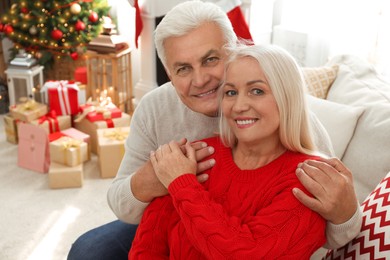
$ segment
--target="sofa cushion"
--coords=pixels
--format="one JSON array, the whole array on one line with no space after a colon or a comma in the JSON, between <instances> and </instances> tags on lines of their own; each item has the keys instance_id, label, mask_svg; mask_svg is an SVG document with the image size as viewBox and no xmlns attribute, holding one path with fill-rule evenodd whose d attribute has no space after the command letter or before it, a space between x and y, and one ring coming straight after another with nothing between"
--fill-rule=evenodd
<instances>
[{"instance_id":1,"label":"sofa cushion","mask_svg":"<svg viewBox=\"0 0 390 260\"><path fill-rule=\"evenodd\" d=\"M327 131L332 142L335 154L338 158L342 158L345 151L354 133L354 131L358 121L364 110L364 107L356 107L337 103L323 99L317 98L311 95L307 95L308 104L310 109L314 112Z\"/></svg>"},{"instance_id":2,"label":"sofa cushion","mask_svg":"<svg viewBox=\"0 0 390 260\"><path fill-rule=\"evenodd\" d=\"M325 99L329 90L337 75L338 68L337 64L333 66L328 66L318 67L312 68L306 67L302 69L307 88L308 93L316 97Z\"/></svg>"},{"instance_id":3,"label":"sofa cushion","mask_svg":"<svg viewBox=\"0 0 390 260\"><path fill-rule=\"evenodd\" d=\"M343 55L332 58L328 63L327 66L339 65L338 75L328 93L327 99L339 103L355 106L364 107L365 111L359 119L353 136L344 154L342 160L353 173L355 186L359 201L362 202L375 187L379 182L390 170L390 83L381 78L370 64L364 60L351 55ZM338 116L337 112L333 116Z\"/></svg>"},{"instance_id":4,"label":"sofa cushion","mask_svg":"<svg viewBox=\"0 0 390 260\"><path fill-rule=\"evenodd\" d=\"M376 188L361 205L361 208L363 212L363 219L361 231L356 238L343 247L336 250L329 250L324 259L329 260L338 259L388 259L390 252L390 175L390 171Z\"/></svg>"}]
</instances>

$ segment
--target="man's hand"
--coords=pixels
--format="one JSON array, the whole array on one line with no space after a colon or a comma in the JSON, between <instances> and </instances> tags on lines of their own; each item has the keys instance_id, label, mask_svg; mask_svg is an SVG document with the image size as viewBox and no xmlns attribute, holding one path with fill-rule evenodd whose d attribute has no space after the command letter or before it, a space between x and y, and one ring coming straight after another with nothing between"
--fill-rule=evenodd
<instances>
[{"instance_id":1,"label":"man's hand","mask_svg":"<svg viewBox=\"0 0 390 260\"><path fill-rule=\"evenodd\" d=\"M164 196L168 194L167 190L157 177L155 173L152 165L149 159L133 176L130 183L131 189L135 197L139 200L143 202L148 202L152 201L156 197ZM208 156L214 153L214 148L209 146L204 142L196 142L191 145L195 150L195 154L197 162L197 174L212 167L215 163L214 159L207 160L203 162L199 162ZM208 174L198 174L197 177L198 181L202 183L208 179ZM186 150L184 146L187 141L186 139L182 139L178 143L182 148L183 153Z\"/></svg>"},{"instance_id":2,"label":"man's hand","mask_svg":"<svg viewBox=\"0 0 390 260\"><path fill-rule=\"evenodd\" d=\"M336 158L329 159L320 159L319 161L311 160L306 161L298 165L296 172L298 178L303 185L315 198L310 197L298 188L294 188L293 192L296 198L307 207L318 213L324 218L334 224L341 224L349 220L354 214L358 206L358 203L353 184L352 174L348 168L344 166L342 162Z\"/></svg>"}]
</instances>

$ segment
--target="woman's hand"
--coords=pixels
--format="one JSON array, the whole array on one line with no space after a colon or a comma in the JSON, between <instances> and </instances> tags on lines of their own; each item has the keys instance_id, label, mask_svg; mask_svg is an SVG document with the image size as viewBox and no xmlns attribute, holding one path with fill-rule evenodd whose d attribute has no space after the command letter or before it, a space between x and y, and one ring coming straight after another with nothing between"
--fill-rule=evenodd
<instances>
[{"instance_id":1,"label":"woman's hand","mask_svg":"<svg viewBox=\"0 0 390 260\"><path fill-rule=\"evenodd\" d=\"M171 143L160 146L155 152L151 152L150 157L153 167L157 177L163 185L167 188L173 180L182 175L190 173L196 175L197 169L197 162L195 152L195 150L188 141L186 143L184 147L186 151L182 151L179 144L174 141L169 142Z\"/></svg>"}]
</instances>

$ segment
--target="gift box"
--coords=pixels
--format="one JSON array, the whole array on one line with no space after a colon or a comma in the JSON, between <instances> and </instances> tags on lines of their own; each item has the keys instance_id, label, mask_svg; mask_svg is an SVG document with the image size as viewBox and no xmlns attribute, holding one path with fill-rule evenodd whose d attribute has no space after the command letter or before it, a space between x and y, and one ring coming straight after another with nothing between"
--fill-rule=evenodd
<instances>
[{"instance_id":1,"label":"gift box","mask_svg":"<svg viewBox=\"0 0 390 260\"><path fill-rule=\"evenodd\" d=\"M14 105L10 106L10 112L11 116L15 119L18 119L22 121L30 122L46 114L47 114L48 110L46 105L41 103L39 103L33 100L26 100L21 103L16 105Z\"/></svg>"},{"instance_id":2,"label":"gift box","mask_svg":"<svg viewBox=\"0 0 390 260\"><path fill-rule=\"evenodd\" d=\"M50 142L50 152L51 162L60 163L69 166L75 166L83 163L88 160L89 156L88 155L88 146L85 142L71 138L71 137L64 136L54 141Z\"/></svg>"},{"instance_id":3,"label":"gift box","mask_svg":"<svg viewBox=\"0 0 390 260\"><path fill-rule=\"evenodd\" d=\"M45 98L49 105L50 110L54 110L59 115L76 115L79 111L78 95L79 87L75 82L63 80L61 81L49 81L45 83L41 90L44 94Z\"/></svg>"},{"instance_id":4,"label":"gift box","mask_svg":"<svg viewBox=\"0 0 390 260\"><path fill-rule=\"evenodd\" d=\"M18 137L19 141L18 150L18 166L24 168L43 173L47 173L49 169L50 162L49 145L48 135L46 134L45 130L35 125L22 122L18 124Z\"/></svg>"},{"instance_id":5,"label":"gift box","mask_svg":"<svg viewBox=\"0 0 390 260\"><path fill-rule=\"evenodd\" d=\"M87 160L90 160L91 156L91 152L90 137L89 135L82 132L74 128L69 128L59 132L55 132L51 134L49 134L49 142L55 141L56 140L62 137L66 137L64 136L70 137L74 139L82 141L88 144L88 156Z\"/></svg>"},{"instance_id":6,"label":"gift box","mask_svg":"<svg viewBox=\"0 0 390 260\"><path fill-rule=\"evenodd\" d=\"M98 154L97 147L97 129L103 129L121 127L128 127L130 124L131 116L127 114L122 112L120 118L107 119L105 120L92 122L85 118L82 118L84 119L78 121L74 121L74 128L78 129L78 130L87 134L90 136L91 151L96 154Z\"/></svg>"},{"instance_id":7,"label":"gift box","mask_svg":"<svg viewBox=\"0 0 390 260\"><path fill-rule=\"evenodd\" d=\"M68 188L73 188L82 187L83 183L83 164L81 164L71 167L65 165L52 162L49 171L48 175L49 183L49 187L53 189Z\"/></svg>"},{"instance_id":8,"label":"gift box","mask_svg":"<svg viewBox=\"0 0 390 260\"><path fill-rule=\"evenodd\" d=\"M112 108L98 107L94 109L96 110L87 113L86 118L91 122L101 121L109 119L120 118L122 114L122 112L119 108L115 107Z\"/></svg>"},{"instance_id":9,"label":"gift box","mask_svg":"<svg viewBox=\"0 0 390 260\"><path fill-rule=\"evenodd\" d=\"M75 81L78 81L82 83L83 84L87 84L87 68L85 67L79 67L75 69L74 76Z\"/></svg>"},{"instance_id":10,"label":"gift box","mask_svg":"<svg viewBox=\"0 0 390 260\"><path fill-rule=\"evenodd\" d=\"M130 127L117 127L119 128L101 129L97 129L98 150L99 158L98 157L100 172L100 176L103 178L112 178L116 176L119 167L123 157L125 149L124 144L129 133Z\"/></svg>"},{"instance_id":11,"label":"gift box","mask_svg":"<svg viewBox=\"0 0 390 260\"><path fill-rule=\"evenodd\" d=\"M37 119L32 121L31 123L38 126L42 128L46 131L47 134L49 134L63 130L67 129L71 127L71 116L67 115L63 116L57 116L53 109L52 111L45 115Z\"/></svg>"},{"instance_id":12,"label":"gift box","mask_svg":"<svg viewBox=\"0 0 390 260\"><path fill-rule=\"evenodd\" d=\"M79 105L81 104L85 104L87 100L86 95L86 85L84 84L78 84L79 89L78 94L78 101Z\"/></svg>"},{"instance_id":13,"label":"gift box","mask_svg":"<svg viewBox=\"0 0 390 260\"><path fill-rule=\"evenodd\" d=\"M6 115L5 115L3 119L6 136L6 140L11 143L16 144L18 143L18 139L17 124L19 121L18 119L15 119L8 114Z\"/></svg>"}]
</instances>

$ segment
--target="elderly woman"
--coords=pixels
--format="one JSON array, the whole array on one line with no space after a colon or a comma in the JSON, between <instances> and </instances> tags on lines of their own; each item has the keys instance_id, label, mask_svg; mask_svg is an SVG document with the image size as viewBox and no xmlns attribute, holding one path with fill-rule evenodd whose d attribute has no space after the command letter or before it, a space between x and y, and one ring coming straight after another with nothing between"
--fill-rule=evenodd
<instances>
[{"instance_id":1,"label":"elderly woman","mask_svg":"<svg viewBox=\"0 0 390 260\"><path fill-rule=\"evenodd\" d=\"M188 142L183 149L174 141L162 146L157 151L150 153L153 167L159 179L169 191L169 195L154 199L145 211L129 254L129 259L275 259L309 259L312 253L325 243L325 219L299 202L292 193L294 186L304 190L297 178L295 172L297 164L309 159L317 159L319 155L314 144L309 122L304 92L304 82L299 67L293 58L283 49L273 46L259 46L253 45L231 49L230 59L227 61L225 81L220 89L220 136L203 140L216 149L213 156L217 164L208 171L209 177L207 183L201 184L196 179L197 165L194 150Z\"/></svg>"}]
</instances>

